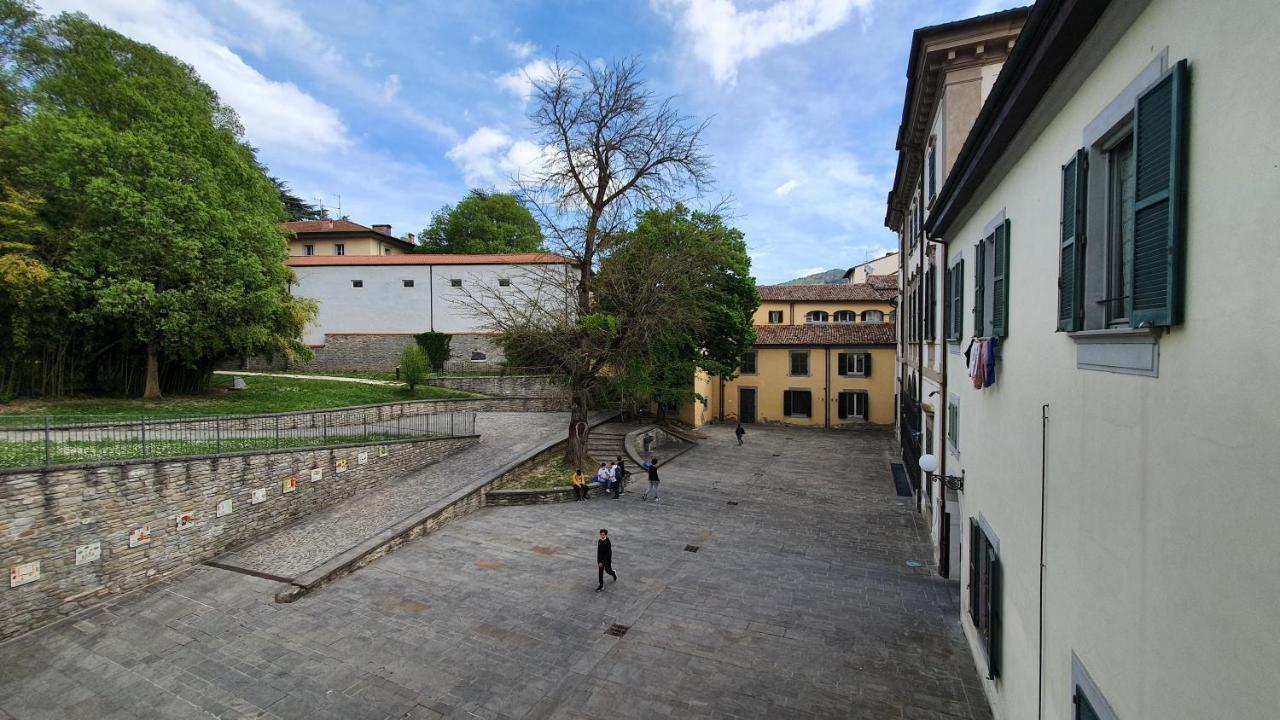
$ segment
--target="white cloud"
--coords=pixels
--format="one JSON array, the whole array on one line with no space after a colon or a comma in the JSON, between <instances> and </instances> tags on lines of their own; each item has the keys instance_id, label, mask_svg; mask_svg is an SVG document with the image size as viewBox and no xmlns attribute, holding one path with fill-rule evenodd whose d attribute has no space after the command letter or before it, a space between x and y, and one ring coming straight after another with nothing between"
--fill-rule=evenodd
<instances>
[{"instance_id":1,"label":"white cloud","mask_svg":"<svg viewBox=\"0 0 1280 720\"><path fill-rule=\"evenodd\" d=\"M517 140L501 130L486 126L478 129L463 141L449 150L446 155L462 172L467 184L471 187L509 187L512 179L530 175L543 167L544 155L542 148L527 140Z\"/></svg>"},{"instance_id":2,"label":"white cloud","mask_svg":"<svg viewBox=\"0 0 1280 720\"><path fill-rule=\"evenodd\" d=\"M733 0L651 0L654 7L670 19L685 38L693 54L710 68L713 77L718 84L732 84L736 81L738 68L742 62L755 58L776 47L801 43L838 27L850 19L856 10L867 11L874 0L779 0L762 9L740 10Z\"/></svg>"},{"instance_id":3,"label":"white cloud","mask_svg":"<svg viewBox=\"0 0 1280 720\"><path fill-rule=\"evenodd\" d=\"M785 197L798 187L800 183L794 179L790 179L776 188L773 192L779 197Z\"/></svg>"},{"instance_id":4,"label":"white cloud","mask_svg":"<svg viewBox=\"0 0 1280 720\"><path fill-rule=\"evenodd\" d=\"M546 80L552 78L552 66L548 61L541 59L536 59L516 70L498 77L496 81L499 87L519 97L523 103L527 103L533 91L534 82Z\"/></svg>"},{"instance_id":5,"label":"white cloud","mask_svg":"<svg viewBox=\"0 0 1280 720\"><path fill-rule=\"evenodd\" d=\"M524 60L536 51L537 46L531 42L526 41L518 43L515 42L509 43L508 48L513 55L518 60Z\"/></svg>"},{"instance_id":6,"label":"white cloud","mask_svg":"<svg viewBox=\"0 0 1280 720\"><path fill-rule=\"evenodd\" d=\"M388 75L382 86L381 94L384 100L390 102L396 98L401 88L401 80L399 74L393 74Z\"/></svg>"},{"instance_id":7,"label":"white cloud","mask_svg":"<svg viewBox=\"0 0 1280 720\"><path fill-rule=\"evenodd\" d=\"M291 83L271 80L247 64L229 48L210 39L217 35L209 22L187 3L158 0L99 0L87 11L81 3L70 0L41 0L46 12L85 11L95 20L139 41L151 44L193 66L204 81L213 87L223 101L237 111L245 128L248 140L255 145L275 145L313 152L332 151L350 146L348 132L336 109L318 100Z\"/></svg>"}]
</instances>

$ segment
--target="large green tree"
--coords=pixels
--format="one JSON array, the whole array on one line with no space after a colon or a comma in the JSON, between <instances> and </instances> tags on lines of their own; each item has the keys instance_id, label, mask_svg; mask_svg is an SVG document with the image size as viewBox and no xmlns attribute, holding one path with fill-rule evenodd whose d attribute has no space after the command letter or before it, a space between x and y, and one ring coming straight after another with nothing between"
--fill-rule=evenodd
<instances>
[{"instance_id":1,"label":"large green tree","mask_svg":"<svg viewBox=\"0 0 1280 720\"><path fill-rule=\"evenodd\" d=\"M485 254L538 252L543 250L543 236L540 226L531 213L514 195L475 189L456 205L443 207L433 215L430 225L422 231L417 252L455 254Z\"/></svg>"},{"instance_id":2,"label":"large green tree","mask_svg":"<svg viewBox=\"0 0 1280 720\"><path fill-rule=\"evenodd\" d=\"M285 215L286 220L291 221L316 220L328 219L328 214L325 208L306 201L296 194L292 190L285 181L273 176L269 176L277 190Z\"/></svg>"},{"instance_id":3,"label":"large green tree","mask_svg":"<svg viewBox=\"0 0 1280 720\"><path fill-rule=\"evenodd\" d=\"M82 345L69 361L88 366L112 357L127 387L129 377L141 377L144 397L160 395L162 373L205 375L220 358L261 353L307 355L299 337L315 306L287 293L293 276L284 264L288 248L280 223L285 219L279 193L243 140L238 118L186 64L74 14L63 14L44 22L45 54L32 73L29 108L21 119L0 129L0 171L10 198L38 197L32 206L42 231L21 230L0 240L23 245L22 256L47 268L66 320L46 332Z\"/></svg>"}]
</instances>

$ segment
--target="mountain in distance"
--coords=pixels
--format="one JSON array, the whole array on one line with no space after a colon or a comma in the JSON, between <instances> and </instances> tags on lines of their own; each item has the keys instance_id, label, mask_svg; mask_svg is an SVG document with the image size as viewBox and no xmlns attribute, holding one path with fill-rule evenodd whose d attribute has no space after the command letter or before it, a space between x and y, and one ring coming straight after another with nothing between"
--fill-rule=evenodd
<instances>
[{"instance_id":1,"label":"mountain in distance","mask_svg":"<svg viewBox=\"0 0 1280 720\"><path fill-rule=\"evenodd\" d=\"M844 282L844 275L847 269L839 268L832 269L790 280L779 284L782 285L815 285L838 284Z\"/></svg>"}]
</instances>

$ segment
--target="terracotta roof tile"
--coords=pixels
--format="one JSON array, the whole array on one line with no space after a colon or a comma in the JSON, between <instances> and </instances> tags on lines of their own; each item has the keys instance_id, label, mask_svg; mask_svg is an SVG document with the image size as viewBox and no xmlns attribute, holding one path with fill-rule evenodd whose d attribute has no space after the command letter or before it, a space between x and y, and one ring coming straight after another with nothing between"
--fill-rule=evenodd
<instances>
[{"instance_id":1,"label":"terracotta roof tile","mask_svg":"<svg viewBox=\"0 0 1280 720\"><path fill-rule=\"evenodd\" d=\"M890 289L896 292L898 287L898 281L899 277L897 272L886 275L869 275L866 282L873 287L879 289Z\"/></svg>"},{"instance_id":2,"label":"terracotta roof tile","mask_svg":"<svg viewBox=\"0 0 1280 720\"><path fill-rule=\"evenodd\" d=\"M288 258L287 265L294 267L335 266L418 265L474 265L497 264L573 264L572 259L553 253L486 254L472 255L407 253L398 255L362 256L353 255L293 256Z\"/></svg>"},{"instance_id":3,"label":"terracotta roof tile","mask_svg":"<svg viewBox=\"0 0 1280 720\"><path fill-rule=\"evenodd\" d=\"M828 323L823 324L789 325L767 325L754 327L757 335L756 346L778 345L894 345L896 341L895 323Z\"/></svg>"},{"instance_id":4,"label":"terracotta roof tile","mask_svg":"<svg viewBox=\"0 0 1280 720\"><path fill-rule=\"evenodd\" d=\"M346 220L308 220L284 223L286 228L295 233L330 232L376 232L370 227L365 226Z\"/></svg>"},{"instance_id":5,"label":"terracotta roof tile","mask_svg":"<svg viewBox=\"0 0 1280 720\"><path fill-rule=\"evenodd\" d=\"M892 291L863 283L853 284L841 283L822 285L766 285L758 288L762 300L775 301L885 301L896 297L896 282Z\"/></svg>"}]
</instances>

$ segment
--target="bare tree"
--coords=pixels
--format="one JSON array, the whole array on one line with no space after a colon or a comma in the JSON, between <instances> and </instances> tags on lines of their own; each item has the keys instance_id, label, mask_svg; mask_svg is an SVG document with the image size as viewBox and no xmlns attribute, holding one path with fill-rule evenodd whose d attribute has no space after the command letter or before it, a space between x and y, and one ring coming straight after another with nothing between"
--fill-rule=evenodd
<instances>
[{"instance_id":1,"label":"bare tree","mask_svg":"<svg viewBox=\"0 0 1280 720\"><path fill-rule=\"evenodd\" d=\"M593 306L593 280L601 258L639 210L669 205L702 193L711 183L711 166L701 138L707 125L677 111L670 98L659 99L645 86L639 61L631 57L606 63L556 59L547 77L533 80L535 106L530 115L535 139L543 149L542 165L529 176L515 178L518 195L543 226L549 248L574 260L575 268L567 278L562 272L547 272L535 294L563 296L570 312L537 312L518 302L494 302L493 293L485 293L484 302L472 302L506 338L520 337L547 352L568 378L572 406L565 461L585 468L591 397L603 371L626 341L627 329Z\"/></svg>"}]
</instances>

